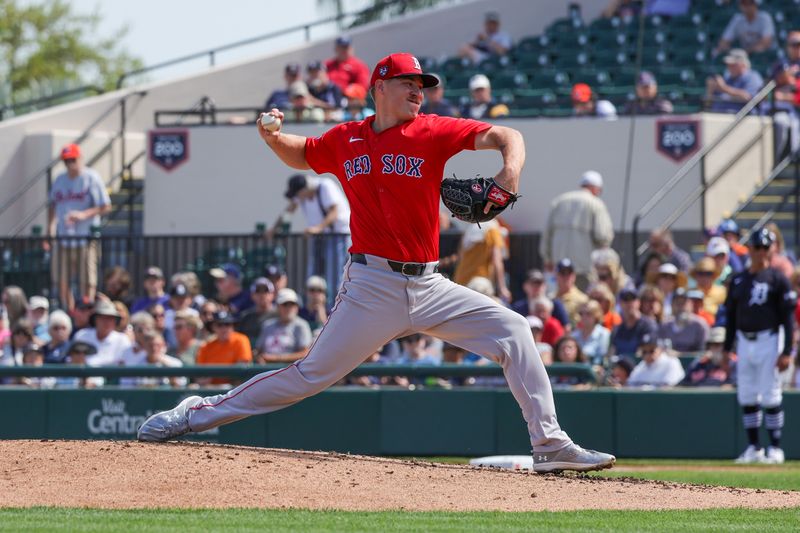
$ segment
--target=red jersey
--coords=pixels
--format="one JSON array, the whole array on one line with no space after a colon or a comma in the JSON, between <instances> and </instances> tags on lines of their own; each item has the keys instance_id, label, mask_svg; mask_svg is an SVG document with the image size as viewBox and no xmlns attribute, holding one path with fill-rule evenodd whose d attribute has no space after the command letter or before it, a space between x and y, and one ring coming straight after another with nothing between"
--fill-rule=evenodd
<instances>
[{"instance_id":1,"label":"red jersey","mask_svg":"<svg viewBox=\"0 0 800 533\"><path fill-rule=\"evenodd\" d=\"M344 91L349 84L358 84L368 90L370 81L370 73L369 69L365 63L356 57L351 57L344 61L340 61L334 58L327 61L325 65L328 76L330 80Z\"/></svg>"},{"instance_id":2,"label":"red jersey","mask_svg":"<svg viewBox=\"0 0 800 533\"><path fill-rule=\"evenodd\" d=\"M439 260L439 214L440 188L445 164L450 157L465 149L475 150L475 135L490 128L490 124L473 120L420 114L414 119L376 134L373 128L374 116L359 122L348 122L335 126L320 137L306 139L305 159L317 174L332 173L339 179L351 207L352 253L371 254L402 262L431 262Z\"/></svg>"}]
</instances>

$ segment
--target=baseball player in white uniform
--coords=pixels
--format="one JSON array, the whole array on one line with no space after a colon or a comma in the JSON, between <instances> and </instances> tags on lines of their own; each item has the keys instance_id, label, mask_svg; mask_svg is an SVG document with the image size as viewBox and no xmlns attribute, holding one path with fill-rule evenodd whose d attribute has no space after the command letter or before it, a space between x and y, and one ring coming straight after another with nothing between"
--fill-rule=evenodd
<instances>
[{"instance_id":1,"label":"baseball player in white uniform","mask_svg":"<svg viewBox=\"0 0 800 533\"><path fill-rule=\"evenodd\" d=\"M780 446L781 433L784 425L784 414L782 406L782 392L779 372L789 367L792 347L793 315L796 305L796 296L787 278L776 269L769 267L771 250L775 241L775 235L767 229L762 229L751 234L749 241L750 267L732 277L726 302L726 333L724 350L730 352L736 343L737 398L743 412L743 423L750 444L735 462L740 463L768 463L779 464L784 462L784 453ZM759 441L759 430L763 422L769 434L770 444L765 452Z\"/></svg>"},{"instance_id":2,"label":"baseball player in white uniform","mask_svg":"<svg viewBox=\"0 0 800 533\"><path fill-rule=\"evenodd\" d=\"M339 124L318 138L307 138L259 127L260 136L282 161L294 168L334 174L340 181L351 206L352 246L335 306L306 357L283 369L261 374L226 393L204 398L190 397L171 410L155 414L143 423L137 437L145 441L163 441L191 432L200 432L247 417L279 410L320 392L338 381L388 341L417 332L427 333L501 364L508 384L521 409L531 437L535 471L594 470L612 467L616 459L610 454L587 450L573 443L558 424L549 380L526 319L487 297L451 282L438 273L440 189L446 160L464 149L490 149L500 151L504 164L494 180L507 190L516 192L525 156L523 137L515 130L472 120L419 114L424 88L437 85L438 78L422 72L417 58L400 52L381 59L372 75L371 88L377 114L362 121ZM282 119L284 114L274 108L270 113Z\"/></svg>"}]
</instances>

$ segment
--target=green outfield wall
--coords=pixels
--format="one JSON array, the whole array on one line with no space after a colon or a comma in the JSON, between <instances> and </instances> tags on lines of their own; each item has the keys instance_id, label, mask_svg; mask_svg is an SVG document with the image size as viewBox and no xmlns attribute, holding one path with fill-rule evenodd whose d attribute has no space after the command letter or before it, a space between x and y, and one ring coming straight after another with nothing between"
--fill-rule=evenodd
<instances>
[{"instance_id":1,"label":"green outfield wall","mask_svg":"<svg viewBox=\"0 0 800 533\"><path fill-rule=\"evenodd\" d=\"M513 397L506 389L408 390L334 388L286 409L267 415L257 416L192 437L197 440L233 444L383 455L440 455L471 456L495 454L526 454L529 449L526 427ZM706 458L734 458L746 445L734 391L623 391L603 389L587 391L554 391L560 423L580 445L606 450L623 457ZM171 407L190 392L154 389L35 390L7 388L0 390L0 439L132 439L139 424L153 412ZM786 420L784 447L788 458L800 459L800 393L785 394Z\"/></svg>"}]
</instances>

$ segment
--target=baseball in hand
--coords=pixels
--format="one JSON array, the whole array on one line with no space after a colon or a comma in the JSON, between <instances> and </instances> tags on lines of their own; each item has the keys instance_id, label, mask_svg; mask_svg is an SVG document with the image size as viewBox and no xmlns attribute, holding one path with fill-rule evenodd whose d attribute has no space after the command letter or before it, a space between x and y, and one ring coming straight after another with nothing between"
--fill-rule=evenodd
<instances>
[{"instance_id":1,"label":"baseball in hand","mask_svg":"<svg viewBox=\"0 0 800 533\"><path fill-rule=\"evenodd\" d=\"M274 132L280 129L282 123L280 118L270 114L264 114L261 118L261 124L267 131Z\"/></svg>"}]
</instances>

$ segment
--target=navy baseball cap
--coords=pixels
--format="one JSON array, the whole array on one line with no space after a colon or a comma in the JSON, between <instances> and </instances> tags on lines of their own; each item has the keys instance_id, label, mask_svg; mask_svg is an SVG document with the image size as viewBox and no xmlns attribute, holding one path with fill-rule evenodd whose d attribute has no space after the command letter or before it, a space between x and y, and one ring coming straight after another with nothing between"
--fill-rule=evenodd
<instances>
[{"instance_id":1,"label":"navy baseball cap","mask_svg":"<svg viewBox=\"0 0 800 533\"><path fill-rule=\"evenodd\" d=\"M266 289L266 292L275 292L275 288L273 283L266 277L259 277L251 284L250 291L251 293L260 292L264 292L261 290Z\"/></svg>"},{"instance_id":2,"label":"navy baseball cap","mask_svg":"<svg viewBox=\"0 0 800 533\"><path fill-rule=\"evenodd\" d=\"M656 85L656 78L651 72L647 71L641 71L637 78L637 85L645 86L649 86Z\"/></svg>"},{"instance_id":3,"label":"navy baseball cap","mask_svg":"<svg viewBox=\"0 0 800 533\"><path fill-rule=\"evenodd\" d=\"M558 263L556 267L557 271L560 272L565 271L574 272L574 266L572 261L568 258L562 258Z\"/></svg>"},{"instance_id":4,"label":"navy baseball cap","mask_svg":"<svg viewBox=\"0 0 800 533\"><path fill-rule=\"evenodd\" d=\"M214 315L213 322L219 324L235 324L237 321L235 317L227 311L223 310L215 313Z\"/></svg>"},{"instance_id":5,"label":"navy baseball cap","mask_svg":"<svg viewBox=\"0 0 800 533\"><path fill-rule=\"evenodd\" d=\"M170 291L170 296L179 297L184 297L189 296L189 292L185 284L177 283Z\"/></svg>"},{"instance_id":6,"label":"navy baseball cap","mask_svg":"<svg viewBox=\"0 0 800 533\"><path fill-rule=\"evenodd\" d=\"M734 233L739 236L740 232L740 229L738 225L734 220L730 219L724 219L718 227L718 232L722 234L727 233Z\"/></svg>"},{"instance_id":7,"label":"navy baseball cap","mask_svg":"<svg viewBox=\"0 0 800 533\"><path fill-rule=\"evenodd\" d=\"M292 75L296 75L300 73L301 72L301 68L300 64L295 62L292 62L285 65L285 73Z\"/></svg>"},{"instance_id":8,"label":"navy baseball cap","mask_svg":"<svg viewBox=\"0 0 800 533\"><path fill-rule=\"evenodd\" d=\"M307 71L310 71L323 69L323 66L321 62L317 60L313 61L312 61L307 64Z\"/></svg>"},{"instance_id":9,"label":"navy baseball cap","mask_svg":"<svg viewBox=\"0 0 800 533\"><path fill-rule=\"evenodd\" d=\"M234 278L238 280L241 279L241 271L239 267L231 263L227 263L220 267L211 269L208 273L214 278L220 279L228 276Z\"/></svg>"},{"instance_id":10,"label":"navy baseball cap","mask_svg":"<svg viewBox=\"0 0 800 533\"><path fill-rule=\"evenodd\" d=\"M273 264L265 265L264 273L267 278L278 278L286 275L286 271L282 267Z\"/></svg>"},{"instance_id":11,"label":"navy baseball cap","mask_svg":"<svg viewBox=\"0 0 800 533\"><path fill-rule=\"evenodd\" d=\"M302 174L295 174L290 177L288 181L287 188L284 195L287 199L293 199L299 192L307 187L308 181L306 176Z\"/></svg>"},{"instance_id":12,"label":"navy baseball cap","mask_svg":"<svg viewBox=\"0 0 800 533\"><path fill-rule=\"evenodd\" d=\"M619 299L622 301L629 301L634 300L639 298L638 293L634 289L626 288L619 292Z\"/></svg>"},{"instance_id":13,"label":"navy baseball cap","mask_svg":"<svg viewBox=\"0 0 800 533\"><path fill-rule=\"evenodd\" d=\"M336 46L348 47L352 44L352 40L350 36L346 35L342 35L342 36L337 37L335 41Z\"/></svg>"},{"instance_id":14,"label":"navy baseball cap","mask_svg":"<svg viewBox=\"0 0 800 533\"><path fill-rule=\"evenodd\" d=\"M755 232L751 233L749 240L749 244L754 247L769 247L775 242L776 238L773 232L766 228L762 228Z\"/></svg>"}]
</instances>

